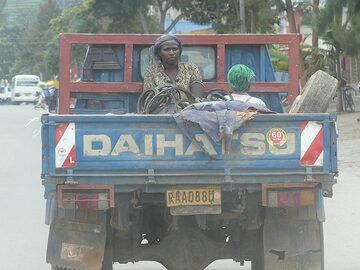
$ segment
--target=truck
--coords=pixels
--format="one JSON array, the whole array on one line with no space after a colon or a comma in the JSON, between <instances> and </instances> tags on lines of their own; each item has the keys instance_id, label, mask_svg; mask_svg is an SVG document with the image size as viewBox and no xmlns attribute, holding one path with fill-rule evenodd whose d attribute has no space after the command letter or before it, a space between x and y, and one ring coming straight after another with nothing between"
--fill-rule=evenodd
<instances>
[{"instance_id":1,"label":"truck","mask_svg":"<svg viewBox=\"0 0 360 270\"><path fill-rule=\"evenodd\" d=\"M67 34L60 35L60 83L58 112L42 115L42 183L45 189L46 210L45 223L50 226L46 260L53 270L112 270L114 264L144 261L156 261L169 270L202 270L217 259L231 259L243 266L245 261L251 261L251 270L324 270L323 224L325 220L324 197L331 197L338 172L336 114L326 113L285 113L282 104L283 97L290 106L299 92L299 52L300 34L265 35L177 35L183 44L182 60L196 63L203 74L206 93L218 89L230 91L226 79L227 71L235 64L244 64L252 68L257 75L249 93L262 99L274 113L257 115L232 133L230 153L224 155L224 143L212 140L199 124L189 123L193 137L186 136L171 114L138 114L138 100L141 96L144 70L153 62L151 47L158 35L113 34ZM276 81L270 48L278 50L288 56L288 81Z\"/></svg>"}]
</instances>

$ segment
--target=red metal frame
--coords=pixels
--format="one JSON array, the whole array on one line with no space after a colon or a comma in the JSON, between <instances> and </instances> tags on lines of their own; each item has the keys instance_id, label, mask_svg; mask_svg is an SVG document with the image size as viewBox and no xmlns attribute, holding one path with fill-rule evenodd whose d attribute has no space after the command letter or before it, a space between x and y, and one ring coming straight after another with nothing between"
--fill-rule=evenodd
<instances>
[{"instance_id":1,"label":"red metal frame","mask_svg":"<svg viewBox=\"0 0 360 270\"><path fill-rule=\"evenodd\" d=\"M131 78L133 45L149 44L153 44L156 39L159 35L142 35L120 34L62 34L60 37L60 69L59 114L69 114L70 92L117 92L138 93L142 91L142 83L132 82ZM217 45L217 78L216 82L207 82L205 88L207 90L214 88L222 88L229 89L225 80L226 76L224 67L225 65L225 45L236 44L287 44L289 57L289 78L288 83L270 82L257 82L252 84L251 91L262 92L288 92L288 98L289 104L292 104L298 94L299 64L299 44L301 37L299 34L283 34L279 35L180 35L176 36L186 45ZM72 82L70 79L70 53L72 44L121 44L125 45L125 55L124 82L108 82L104 83L84 82Z\"/></svg>"},{"instance_id":2,"label":"red metal frame","mask_svg":"<svg viewBox=\"0 0 360 270\"><path fill-rule=\"evenodd\" d=\"M115 207L114 196L114 186L110 185L58 185L57 188L57 193L58 207L61 208L63 207L63 192L64 190L81 191L85 190L97 191L104 190L108 191L109 195L109 207L111 208Z\"/></svg>"}]
</instances>

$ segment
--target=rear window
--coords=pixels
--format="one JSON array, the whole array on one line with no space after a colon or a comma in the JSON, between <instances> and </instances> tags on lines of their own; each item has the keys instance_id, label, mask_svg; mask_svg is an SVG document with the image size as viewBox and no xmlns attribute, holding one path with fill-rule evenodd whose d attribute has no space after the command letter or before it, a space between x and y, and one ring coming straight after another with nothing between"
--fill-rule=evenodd
<instances>
[{"instance_id":1,"label":"rear window","mask_svg":"<svg viewBox=\"0 0 360 270\"><path fill-rule=\"evenodd\" d=\"M17 81L16 85L18 86L33 87L37 86L38 82L39 81Z\"/></svg>"},{"instance_id":2,"label":"rear window","mask_svg":"<svg viewBox=\"0 0 360 270\"><path fill-rule=\"evenodd\" d=\"M214 47L210 46L184 46L182 50L182 54L180 58L180 62L190 62L196 64L199 68L201 72L204 81L209 81L215 79L216 75L216 56ZM151 49L147 48L143 48L140 52L140 68L141 78L144 78L144 75L147 68L154 64L158 62L154 57Z\"/></svg>"}]
</instances>

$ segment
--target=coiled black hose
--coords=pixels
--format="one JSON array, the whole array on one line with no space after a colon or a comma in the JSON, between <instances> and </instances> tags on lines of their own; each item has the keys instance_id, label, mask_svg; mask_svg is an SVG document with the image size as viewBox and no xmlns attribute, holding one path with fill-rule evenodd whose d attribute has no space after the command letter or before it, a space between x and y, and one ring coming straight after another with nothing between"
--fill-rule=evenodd
<instances>
[{"instance_id":1,"label":"coiled black hose","mask_svg":"<svg viewBox=\"0 0 360 270\"><path fill-rule=\"evenodd\" d=\"M138 99L137 108L138 113L147 114L168 113L172 113L179 112L186 107L191 104L196 102L196 99L191 92L181 87L177 86L169 86L168 85L152 90L148 90L142 93Z\"/></svg>"},{"instance_id":2,"label":"coiled black hose","mask_svg":"<svg viewBox=\"0 0 360 270\"><path fill-rule=\"evenodd\" d=\"M206 98L201 99L196 97L189 91L181 87L177 86L170 85L166 85L153 90L147 90L142 93L139 98L137 104L137 112L141 114L149 114L170 113L174 113L179 112L191 104L198 102L209 101L221 101L230 99L234 100L228 91L220 88L211 89L207 94Z\"/></svg>"}]
</instances>

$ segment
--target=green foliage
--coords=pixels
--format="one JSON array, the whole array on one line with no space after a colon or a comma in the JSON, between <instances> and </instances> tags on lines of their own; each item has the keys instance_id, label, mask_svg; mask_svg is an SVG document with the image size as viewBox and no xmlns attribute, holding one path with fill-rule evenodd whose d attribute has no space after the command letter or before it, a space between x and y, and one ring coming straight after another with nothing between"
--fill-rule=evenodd
<instances>
[{"instance_id":1,"label":"green foliage","mask_svg":"<svg viewBox=\"0 0 360 270\"><path fill-rule=\"evenodd\" d=\"M12 73L25 73L43 74L45 80L58 72L58 37L60 33L68 32L81 33L159 33L164 32L164 24L165 16L171 8L178 11L180 15L177 19L184 18L198 24L212 24L216 33L240 33L239 10L239 0L82 0L70 8L60 11L56 5L58 1L54 0L44 0L39 13L34 22L29 25L23 35L17 29L17 37L11 37L9 41L14 47L16 53L12 55L13 59ZM276 31L276 26L279 22L280 11L285 10L286 6L284 0L245 0L246 19L247 29L255 33L271 33ZM6 35L1 35L0 42L0 48L5 45ZM6 65L10 67L11 60Z\"/></svg>"},{"instance_id":2,"label":"green foliage","mask_svg":"<svg viewBox=\"0 0 360 270\"><path fill-rule=\"evenodd\" d=\"M45 56L44 52L47 50L50 36L48 32L50 25L51 19L56 17L60 14L60 10L58 9L56 0L47 0L44 4L40 6L39 12L37 17L35 21L27 28L23 35L22 40L22 45L19 52L21 52L11 70L13 74L25 73L32 74L39 74L43 75L44 79L48 79L50 75L47 71L47 67L45 61Z\"/></svg>"},{"instance_id":3,"label":"green foliage","mask_svg":"<svg viewBox=\"0 0 360 270\"><path fill-rule=\"evenodd\" d=\"M273 66L276 71L288 71L288 57L285 53L281 51L279 46L272 46L269 48L269 52Z\"/></svg>"},{"instance_id":4,"label":"green foliage","mask_svg":"<svg viewBox=\"0 0 360 270\"><path fill-rule=\"evenodd\" d=\"M0 0L0 23L1 25L4 21L4 15L3 10L5 6L6 2L6 0Z\"/></svg>"},{"instance_id":5,"label":"green foliage","mask_svg":"<svg viewBox=\"0 0 360 270\"><path fill-rule=\"evenodd\" d=\"M51 25L49 31L52 36L56 36L64 32L90 32L98 27L98 22L95 21L93 17L90 16L89 11L89 7L93 1L84 0L82 3L62 12L59 16L55 18L50 21Z\"/></svg>"},{"instance_id":6,"label":"green foliage","mask_svg":"<svg viewBox=\"0 0 360 270\"><path fill-rule=\"evenodd\" d=\"M58 38L53 38L48 44L47 48L45 52L44 59L45 64L48 78L47 79L53 78L55 75L59 74L59 47Z\"/></svg>"},{"instance_id":7,"label":"green foliage","mask_svg":"<svg viewBox=\"0 0 360 270\"><path fill-rule=\"evenodd\" d=\"M327 43L331 45L338 54L344 53L348 55L354 55L359 53L360 47L360 32L358 26L360 23L360 2L353 0L328 0L324 8L320 11L320 15L318 23L319 34ZM348 18L343 18L343 9L348 8Z\"/></svg>"},{"instance_id":8,"label":"green foliage","mask_svg":"<svg viewBox=\"0 0 360 270\"><path fill-rule=\"evenodd\" d=\"M211 24L215 32L220 33L239 33L240 29L239 4L238 0L184 0L179 2L176 6L188 20L201 25L207 24ZM250 31L252 23L255 27L255 33L263 33L274 32L274 26L279 23L279 17L277 12L274 8L274 0L267 1L259 0L245 0L245 7L247 29Z\"/></svg>"},{"instance_id":9,"label":"green foliage","mask_svg":"<svg viewBox=\"0 0 360 270\"><path fill-rule=\"evenodd\" d=\"M319 35L325 40L330 47L329 54L332 57L335 64L336 76L338 80L342 77L340 63L340 56L344 54L350 56L356 55L360 53L360 31L359 27L360 21L360 2L357 0L327 0L324 8L320 12L318 24ZM338 98L337 107L338 111L342 111L342 97L340 87L338 89ZM347 16L343 16L345 10L347 10Z\"/></svg>"},{"instance_id":10,"label":"green foliage","mask_svg":"<svg viewBox=\"0 0 360 270\"><path fill-rule=\"evenodd\" d=\"M310 45L308 45L302 44L301 49L301 55L304 60L305 68L308 74L312 74L316 72L316 71L320 69L325 71L332 75L332 76L336 76L335 66L336 64L335 62L336 58L333 53L333 51L321 48L314 48Z\"/></svg>"},{"instance_id":11,"label":"green foliage","mask_svg":"<svg viewBox=\"0 0 360 270\"><path fill-rule=\"evenodd\" d=\"M12 29L0 25L0 78L5 78L10 79L11 75L10 74L10 69L14 62L17 56L17 52L19 51L20 45L20 40L18 34L18 28L10 28Z\"/></svg>"},{"instance_id":12,"label":"green foliage","mask_svg":"<svg viewBox=\"0 0 360 270\"><path fill-rule=\"evenodd\" d=\"M51 33L54 35L65 32L84 33L143 33L143 29L139 17L137 15L138 9L145 10L147 9L144 3L139 6L135 5L137 1L125 0L121 1L113 0L104 1L98 0L84 0L84 1L70 9L66 10L58 17L52 21ZM141 1L142 4L147 1Z\"/></svg>"},{"instance_id":13,"label":"green foliage","mask_svg":"<svg viewBox=\"0 0 360 270\"><path fill-rule=\"evenodd\" d=\"M205 1L197 0L187 0L181 1L183 5L178 5L178 7L186 18L198 24L203 25L211 23L214 30L218 33L227 33L231 31L239 32L239 19L235 17L237 14L232 11L238 10L238 5L236 5L236 1L226 0L209 0Z\"/></svg>"},{"instance_id":14,"label":"green foliage","mask_svg":"<svg viewBox=\"0 0 360 270\"><path fill-rule=\"evenodd\" d=\"M265 1L261 0L245 0L246 17L246 21L248 32L251 32L251 28L252 24L255 29L254 33L273 33L276 31L276 27L279 23L280 18L278 9L276 7L274 0Z\"/></svg>"}]
</instances>

